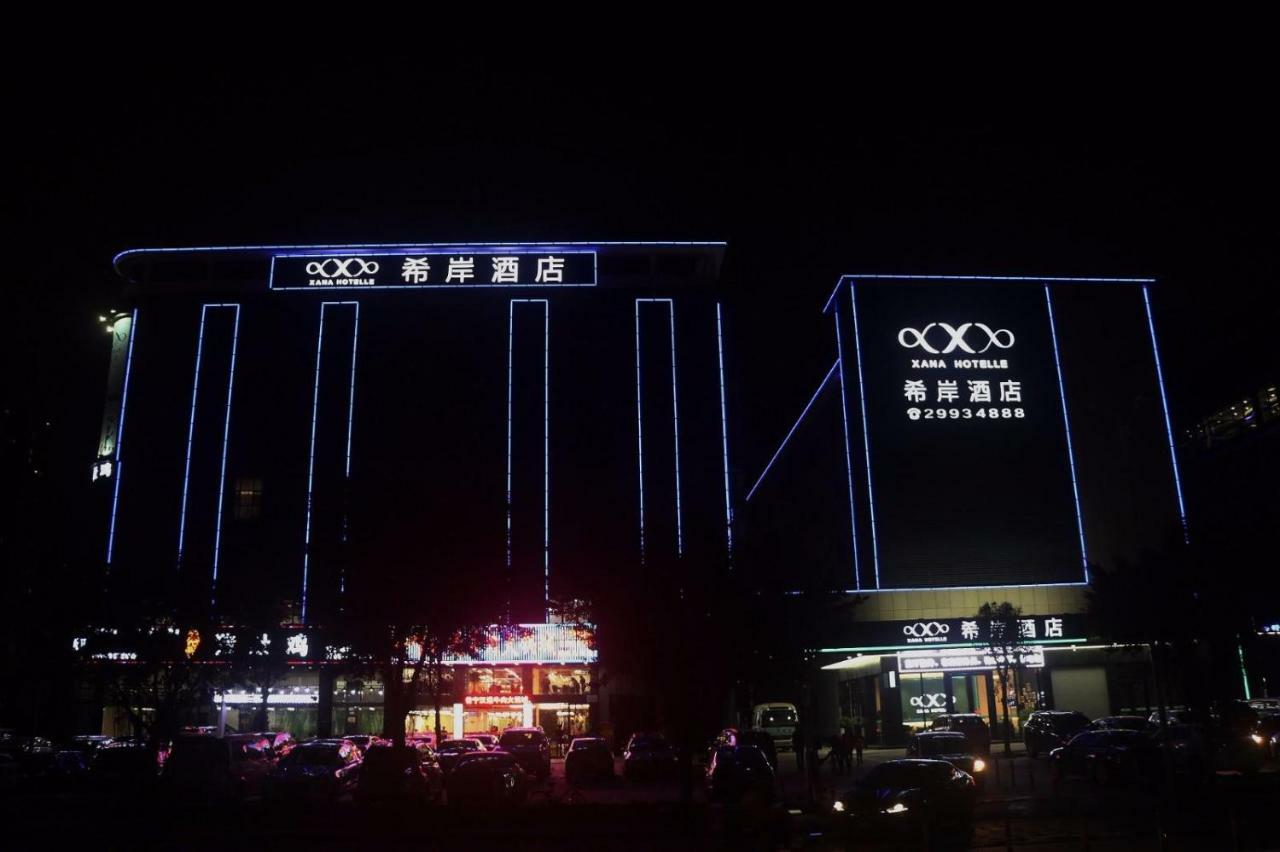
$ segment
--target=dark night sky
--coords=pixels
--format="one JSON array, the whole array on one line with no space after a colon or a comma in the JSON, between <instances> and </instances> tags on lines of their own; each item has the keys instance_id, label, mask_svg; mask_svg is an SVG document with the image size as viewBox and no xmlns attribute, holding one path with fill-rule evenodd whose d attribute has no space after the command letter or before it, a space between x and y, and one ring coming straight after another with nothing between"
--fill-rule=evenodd
<instances>
[{"instance_id":1,"label":"dark night sky","mask_svg":"<svg viewBox=\"0 0 1280 852\"><path fill-rule=\"evenodd\" d=\"M1165 282L1156 296L1175 420L1184 422L1276 378L1277 172L1273 74L1240 58L1208 70L1139 57L1103 64L1091 54L1043 75L1049 57L996 57L970 73L947 61L928 69L909 57L852 55L821 66L789 67L739 60L635 62L623 73L592 62L492 67L479 62L288 62L231 65L227 52L88 57L74 87L36 75L10 102L24 130L12 167L24 263L11 270L10 292L19 295L18 363L6 371L21 408L53 423L51 475L74 484L88 479L109 351L96 314L115 305L111 255L122 248L159 245L553 239L724 239L730 242L727 278L741 294L734 342L761 362L739 404L747 427L739 457L744 469L757 470L829 364L830 345L818 311L842 271L1156 276Z\"/></svg>"}]
</instances>

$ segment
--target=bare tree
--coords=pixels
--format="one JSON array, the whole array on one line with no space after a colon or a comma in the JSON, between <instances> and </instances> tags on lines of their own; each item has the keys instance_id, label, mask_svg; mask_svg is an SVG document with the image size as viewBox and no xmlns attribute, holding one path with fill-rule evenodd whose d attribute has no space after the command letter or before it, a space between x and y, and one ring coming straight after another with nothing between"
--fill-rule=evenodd
<instances>
[{"instance_id":1,"label":"bare tree","mask_svg":"<svg viewBox=\"0 0 1280 852\"><path fill-rule=\"evenodd\" d=\"M1007 601L1003 602L988 602L981 605L977 614L978 621L987 623L986 648L994 659L996 671L1000 680L1000 703L1003 709L1003 737L1005 754L1012 754L1012 728L1010 720L1009 694L1023 657L1028 652L1028 646L1023 640L1021 628L1022 609Z\"/></svg>"}]
</instances>

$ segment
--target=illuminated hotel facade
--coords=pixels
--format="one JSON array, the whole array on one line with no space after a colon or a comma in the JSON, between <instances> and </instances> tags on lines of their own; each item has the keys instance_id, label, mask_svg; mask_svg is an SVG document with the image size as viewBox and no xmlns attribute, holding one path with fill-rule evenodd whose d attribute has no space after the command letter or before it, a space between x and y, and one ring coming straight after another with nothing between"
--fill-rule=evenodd
<instances>
[{"instance_id":1,"label":"illuminated hotel facade","mask_svg":"<svg viewBox=\"0 0 1280 852\"><path fill-rule=\"evenodd\" d=\"M232 624L244 610L279 605L297 636L293 673L271 694L271 726L304 735L382 731L380 684L343 669L319 634L387 596L430 596L445 587L467 589L486 617L527 626L524 638L451 663L465 671L446 710L444 730L459 733L523 723L578 733L612 723L609 692L599 687L596 651L556 616L556 601L593 598L613 578L686 562L723 569L732 549L730 405L725 382L727 310L720 291L721 242L284 246L130 250L115 257L126 307L109 318L113 339L105 413L93 476L101 498L103 567L109 601L153 599ZM243 720L258 697L232 692L220 696ZM433 728L421 706L410 718L417 729Z\"/></svg>"},{"instance_id":2,"label":"illuminated hotel facade","mask_svg":"<svg viewBox=\"0 0 1280 852\"><path fill-rule=\"evenodd\" d=\"M1013 713L1049 708L1081 710L1091 717L1150 708L1157 703L1146 653L1115 654L1091 639L1086 596L1091 573L1186 535L1186 514L1152 308L1153 283L1150 279L883 275L849 275L840 277L822 311L831 334L831 364L795 424L745 495L741 515L745 549L790 543L762 559L758 571L784 560L795 566L793 600L830 594L864 596L850 615L823 624L810 649L815 662L808 695L793 698L812 712L810 731L830 732L848 724L863 728L871 743L898 744L941 712L979 712L996 731L1000 689L1008 689ZM1006 601L1021 609L1017 682L1001 685L989 644L990 625L976 616L983 603ZM816 539L803 530L819 517L828 534Z\"/></svg>"}]
</instances>

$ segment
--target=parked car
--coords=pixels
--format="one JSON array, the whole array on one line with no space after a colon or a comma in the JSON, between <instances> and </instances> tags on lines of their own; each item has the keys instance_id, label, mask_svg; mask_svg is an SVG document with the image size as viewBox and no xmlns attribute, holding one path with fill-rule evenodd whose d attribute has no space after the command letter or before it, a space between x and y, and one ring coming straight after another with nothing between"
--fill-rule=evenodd
<instances>
[{"instance_id":1,"label":"parked car","mask_svg":"<svg viewBox=\"0 0 1280 852\"><path fill-rule=\"evenodd\" d=\"M461 757L455 767L445 778L444 782L448 804L454 806L490 807L519 804L527 797L530 781L516 754L500 751L477 751Z\"/></svg>"},{"instance_id":2,"label":"parked car","mask_svg":"<svg viewBox=\"0 0 1280 852\"><path fill-rule=\"evenodd\" d=\"M98 749L109 745L115 740L111 737L104 735L80 735L71 737L62 750L72 750L81 752L90 760Z\"/></svg>"},{"instance_id":3,"label":"parked car","mask_svg":"<svg viewBox=\"0 0 1280 852\"><path fill-rule=\"evenodd\" d=\"M463 738L475 740L481 744L485 750L495 750L498 746L499 739L498 735L486 733L478 734L465 734Z\"/></svg>"},{"instance_id":4,"label":"parked car","mask_svg":"<svg viewBox=\"0 0 1280 852\"><path fill-rule=\"evenodd\" d=\"M915 840L925 825L934 833L952 831L967 837L971 829L977 794L973 778L947 761L916 759L900 759L887 761L873 768L866 777L833 804L834 815L845 836L867 837L876 834L908 833Z\"/></svg>"},{"instance_id":5,"label":"parked car","mask_svg":"<svg viewBox=\"0 0 1280 852\"><path fill-rule=\"evenodd\" d=\"M943 714L934 717L930 729L938 731L956 731L965 735L968 741L969 747L974 753L983 754L990 754L991 733L989 726L982 716L975 713Z\"/></svg>"},{"instance_id":6,"label":"parked car","mask_svg":"<svg viewBox=\"0 0 1280 852\"><path fill-rule=\"evenodd\" d=\"M719 747L714 753L706 771L708 794L713 801L736 803L748 798L764 803L771 803L775 797L775 775L772 767L761 749L753 745L726 746Z\"/></svg>"},{"instance_id":7,"label":"parked car","mask_svg":"<svg viewBox=\"0 0 1280 852\"><path fill-rule=\"evenodd\" d=\"M388 744L373 744L365 754L358 773L354 794L355 801L363 803L389 802L424 803L438 801L443 791L443 772L436 762L424 758L418 750L410 746L398 747Z\"/></svg>"},{"instance_id":8,"label":"parked car","mask_svg":"<svg viewBox=\"0 0 1280 852\"><path fill-rule=\"evenodd\" d=\"M273 762L270 751L262 747L262 739L251 735L234 735L222 738L200 734L186 734L177 736L165 761L161 775L161 789L171 795L190 801L241 801L261 794L268 774L272 770Z\"/></svg>"},{"instance_id":9,"label":"parked car","mask_svg":"<svg viewBox=\"0 0 1280 852\"><path fill-rule=\"evenodd\" d=\"M714 757L715 752L720 748L726 746L753 746L758 747L776 773L777 767L777 752L775 740L769 733L761 729L750 729L742 730L735 728L724 728L713 742L708 753L708 765Z\"/></svg>"},{"instance_id":10,"label":"parked car","mask_svg":"<svg viewBox=\"0 0 1280 852\"><path fill-rule=\"evenodd\" d=\"M297 744L291 732L275 732L267 731L265 732L253 732L253 736L265 739L273 757L278 759L288 754L291 749Z\"/></svg>"},{"instance_id":11,"label":"parked car","mask_svg":"<svg viewBox=\"0 0 1280 852\"><path fill-rule=\"evenodd\" d=\"M132 800L146 797L153 793L159 781L159 766L155 752L144 743L125 741L112 743L97 750L89 764L89 776L90 784L97 794Z\"/></svg>"},{"instance_id":12,"label":"parked car","mask_svg":"<svg viewBox=\"0 0 1280 852\"><path fill-rule=\"evenodd\" d=\"M564 763L566 781L571 785L610 780L614 778L614 756L607 743L603 738L593 737L580 737L572 740Z\"/></svg>"},{"instance_id":13,"label":"parked car","mask_svg":"<svg viewBox=\"0 0 1280 852\"><path fill-rule=\"evenodd\" d=\"M661 734L635 734L629 740L623 755L623 765L624 777L630 780L646 780L671 777L675 774L677 767L677 756L675 751Z\"/></svg>"},{"instance_id":14,"label":"parked car","mask_svg":"<svg viewBox=\"0 0 1280 852\"><path fill-rule=\"evenodd\" d=\"M967 736L957 731L926 731L915 734L909 739L906 749L906 757L940 760L945 760L957 768L970 774L978 787L983 786L988 762L971 749Z\"/></svg>"},{"instance_id":15,"label":"parked car","mask_svg":"<svg viewBox=\"0 0 1280 852\"><path fill-rule=\"evenodd\" d=\"M1028 757L1035 758L1065 744L1089 724L1088 716L1076 711L1036 711L1031 713L1023 727L1023 740Z\"/></svg>"},{"instance_id":16,"label":"parked car","mask_svg":"<svg viewBox=\"0 0 1280 852\"><path fill-rule=\"evenodd\" d=\"M1202 724L1208 720L1201 718L1194 710L1183 708L1166 710L1166 718L1169 725L1180 724ZM1161 723L1160 713L1157 709L1146 718L1150 725L1158 727Z\"/></svg>"},{"instance_id":17,"label":"parked car","mask_svg":"<svg viewBox=\"0 0 1280 852\"><path fill-rule=\"evenodd\" d=\"M1051 750L1050 757L1055 781L1071 776L1090 778L1102 786L1118 780L1134 780L1143 778L1158 770L1160 758L1158 741L1146 731L1123 728L1090 728L1073 737L1065 746Z\"/></svg>"},{"instance_id":18,"label":"parked car","mask_svg":"<svg viewBox=\"0 0 1280 852\"><path fill-rule=\"evenodd\" d=\"M460 740L446 740L442 741L436 753L440 767L446 774L450 771L461 756L484 750L479 742L471 739L462 739Z\"/></svg>"},{"instance_id":19,"label":"parked car","mask_svg":"<svg viewBox=\"0 0 1280 852\"><path fill-rule=\"evenodd\" d=\"M362 734L347 735L342 738L356 745L360 750L362 754L366 754L370 747L381 745L390 745L391 741L376 735Z\"/></svg>"},{"instance_id":20,"label":"parked car","mask_svg":"<svg viewBox=\"0 0 1280 852\"><path fill-rule=\"evenodd\" d=\"M551 761L549 743L543 731L539 728L512 727L508 729L499 737L498 749L514 756L526 773L544 779L550 776Z\"/></svg>"},{"instance_id":21,"label":"parked car","mask_svg":"<svg viewBox=\"0 0 1280 852\"><path fill-rule=\"evenodd\" d=\"M1100 717L1094 720L1086 727L1090 730L1125 730L1150 733L1156 727L1146 717L1128 715Z\"/></svg>"},{"instance_id":22,"label":"parked car","mask_svg":"<svg viewBox=\"0 0 1280 852\"><path fill-rule=\"evenodd\" d=\"M354 790L363 758L357 745L346 739L318 739L299 744L285 757L281 759L269 776L265 792L273 798L302 798L332 801Z\"/></svg>"}]
</instances>

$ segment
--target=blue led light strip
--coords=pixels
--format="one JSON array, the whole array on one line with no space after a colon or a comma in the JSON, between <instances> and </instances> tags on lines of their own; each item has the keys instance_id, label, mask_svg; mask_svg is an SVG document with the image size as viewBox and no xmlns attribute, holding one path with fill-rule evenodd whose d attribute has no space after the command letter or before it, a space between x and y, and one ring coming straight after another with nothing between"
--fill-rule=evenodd
<instances>
[{"instance_id":1,"label":"blue led light strip","mask_svg":"<svg viewBox=\"0 0 1280 852\"><path fill-rule=\"evenodd\" d=\"M130 337L126 356L124 381L116 434L113 493L106 553L106 563L108 575L113 556L121 474L121 457L134 341L136 333L138 310L133 309L129 330Z\"/></svg>"},{"instance_id":2,"label":"blue led light strip","mask_svg":"<svg viewBox=\"0 0 1280 852\"><path fill-rule=\"evenodd\" d=\"M841 415L843 431L851 528L851 536L856 589L861 589L861 579L854 500L850 440L847 413L847 402L844 366L844 355L838 308L833 315L835 324L839 373L839 381L841 400Z\"/></svg>"},{"instance_id":3,"label":"blue led light strip","mask_svg":"<svg viewBox=\"0 0 1280 852\"><path fill-rule=\"evenodd\" d=\"M211 608L216 607L216 597L220 550L227 453L232 405L232 398L238 342L238 328L240 316L240 305L235 303L235 317L233 323L232 345L224 421L217 502L214 549L212 567L211 590Z\"/></svg>"},{"instance_id":4,"label":"blue led light strip","mask_svg":"<svg viewBox=\"0 0 1280 852\"><path fill-rule=\"evenodd\" d=\"M867 480L868 500L873 559L876 587L880 589L880 570L874 497L872 481L871 456L869 445L868 421L866 409L866 394L863 374L859 326L854 281L849 281L851 312L854 325L855 341L855 352L858 378L859 394Z\"/></svg>"},{"instance_id":5,"label":"blue led light strip","mask_svg":"<svg viewBox=\"0 0 1280 852\"><path fill-rule=\"evenodd\" d=\"M314 373L313 398L310 436L304 535L303 569L300 622L305 625L307 621L309 593L309 559L310 555L316 437L318 417L318 406L325 313L328 306L355 306L348 410L345 469L344 476L349 480L350 474L356 356L358 337L359 313L359 303L354 301L321 302ZM340 576L340 593L345 593L345 576ZM345 527L342 534L345 541Z\"/></svg>"},{"instance_id":6,"label":"blue led light strip","mask_svg":"<svg viewBox=\"0 0 1280 852\"><path fill-rule=\"evenodd\" d=\"M730 490L729 455L728 451L726 394L725 377L722 308L721 304L717 301L716 309L718 357L720 396L720 406L722 426L722 454L724 486L726 536L726 547L730 571L733 566L733 520Z\"/></svg>"},{"instance_id":7,"label":"blue led light strip","mask_svg":"<svg viewBox=\"0 0 1280 852\"><path fill-rule=\"evenodd\" d=\"M1179 510L1179 517L1183 532L1184 542L1189 543L1189 533L1185 506L1167 398L1149 294L1148 286L1143 286L1142 291L1155 364L1163 414L1165 423L1173 475Z\"/></svg>"},{"instance_id":8,"label":"blue led light strip","mask_svg":"<svg viewBox=\"0 0 1280 852\"><path fill-rule=\"evenodd\" d=\"M836 371L839 365L838 357L833 363L814 393L753 485L744 499L749 502L797 429Z\"/></svg>"},{"instance_id":9,"label":"blue led light strip","mask_svg":"<svg viewBox=\"0 0 1280 852\"><path fill-rule=\"evenodd\" d=\"M678 556L683 556L683 538L678 395L674 314L674 301L670 298L637 298L635 308L637 411L639 451L641 540L641 559L643 564L645 547L644 528L644 487L641 395L640 344L640 303L666 303L669 314L673 416L676 530L676 547Z\"/></svg>"},{"instance_id":10,"label":"blue led light strip","mask_svg":"<svg viewBox=\"0 0 1280 852\"><path fill-rule=\"evenodd\" d=\"M512 535L513 490L512 486L513 456L512 452L513 430L513 362L514 340L514 313L516 304L542 304L544 316L544 350L543 377L544 381L543 418L543 453L544 457L543 486L544 493L543 514L544 530L543 553L544 583L544 618L549 619L550 604L549 573L549 301L545 299L512 299L509 305L507 416L507 474L506 478L507 544L506 562L509 576L513 566Z\"/></svg>"},{"instance_id":11,"label":"blue led light strip","mask_svg":"<svg viewBox=\"0 0 1280 852\"><path fill-rule=\"evenodd\" d=\"M635 357L636 391L637 441L639 485L639 546L641 567L645 564L646 551L644 485L643 442L643 423L641 390L640 309L640 300L637 298L635 305Z\"/></svg>"},{"instance_id":12,"label":"blue led light strip","mask_svg":"<svg viewBox=\"0 0 1280 852\"><path fill-rule=\"evenodd\" d=\"M1071 479L1073 497L1075 508L1084 577L1085 584L1089 582L1088 561L1078 484L1063 376L1051 296L1050 286L1046 283L1044 290L1049 321L1054 358L1059 388Z\"/></svg>"},{"instance_id":13,"label":"blue led light strip","mask_svg":"<svg viewBox=\"0 0 1280 852\"><path fill-rule=\"evenodd\" d=\"M908 274L861 274L857 275L841 275L823 309L823 314L829 309L842 283L846 280L855 279L880 280L930 280L953 281L1023 281L1040 283L1047 282L1078 283L1155 283L1153 278L1079 277L1022 276L976 275L930 275Z\"/></svg>"},{"instance_id":14,"label":"blue led light strip","mask_svg":"<svg viewBox=\"0 0 1280 852\"><path fill-rule=\"evenodd\" d=\"M201 312L194 371L192 396L190 409L182 494L180 508L180 520L177 553L177 568L181 570L185 540L185 525L189 488L189 480L200 369L202 359L203 341L207 311L210 305L206 304L201 307Z\"/></svg>"}]
</instances>

